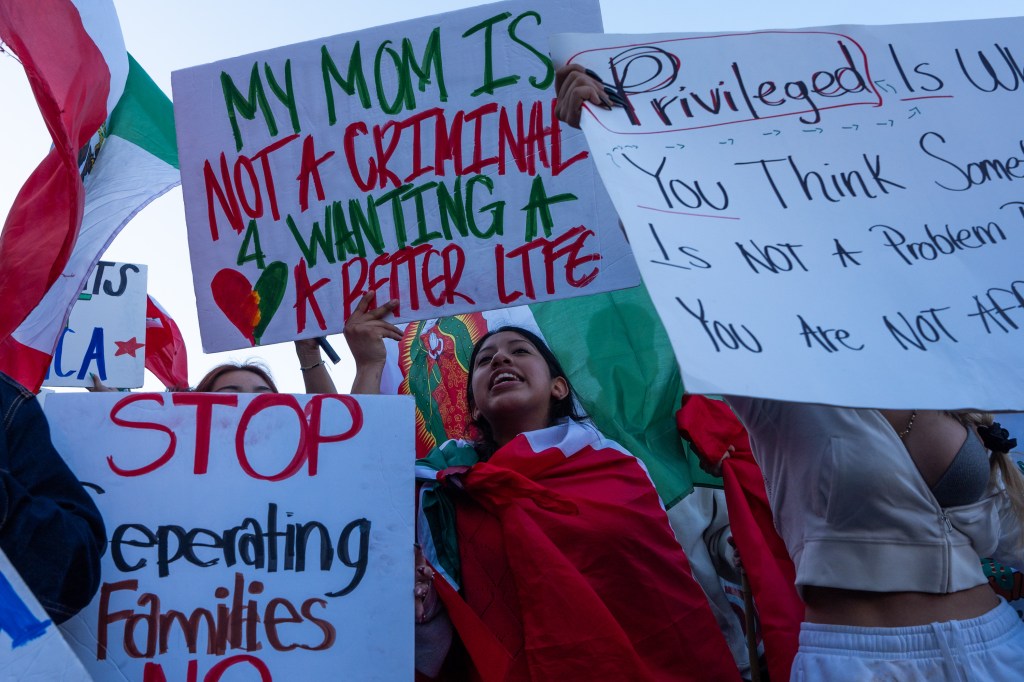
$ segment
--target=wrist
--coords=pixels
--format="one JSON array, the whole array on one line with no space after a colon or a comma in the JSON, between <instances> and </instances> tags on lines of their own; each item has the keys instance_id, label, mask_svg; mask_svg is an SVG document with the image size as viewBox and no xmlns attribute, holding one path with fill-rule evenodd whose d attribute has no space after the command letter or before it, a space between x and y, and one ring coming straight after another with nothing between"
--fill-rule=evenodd
<instances>
[{"instance_id":1,"label":"wrist","mask_svg":"<svg viewBox=\"0 0 1024 682\"><path fill-rule=\"evenodd\" d=\"M371 366L357 366L353 383L349 393L356 394L379 394L383 370L383 361L379 365Z\"/></svg>"},{"instance_id":2,"label":"wrist","mask_svg":"<svg viewBox=\"0 0 1024 682\"><path fill-rule=\"evenodd\" d=\"M380 355L382 356L362 357L353 356L355 363L356 372L382 372L386 361L386 355Z\"/></svg>"},{"instance_id":3,"label":"wrist","mask_svg":"<svg viewBox=\"0 0 1024 682\"><path fill-rule=\"evenodd\" d=\"M300 360L300 371L305 372L313 371L321 367L326 367L325 362L321 357L307 365L304 361Z\"/></svg>"}]
</instances>

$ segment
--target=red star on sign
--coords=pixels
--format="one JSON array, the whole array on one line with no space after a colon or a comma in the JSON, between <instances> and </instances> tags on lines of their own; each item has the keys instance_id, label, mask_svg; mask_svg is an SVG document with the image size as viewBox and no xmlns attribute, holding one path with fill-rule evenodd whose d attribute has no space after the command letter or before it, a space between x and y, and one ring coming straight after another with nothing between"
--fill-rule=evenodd
<instances>
[{"instance_id":1,"label":"red star on sign","mask_svg":"<svg viewBox=\"0 0 1024 682\"><path fill-rule=\"evenodd\" d=\"M132 337L129 341L116 341L114 342L118 349L115 353L115 357L122 355L131 355L133 358L136 357L136 351L143 347L145 344L138 342L136 337Z\"/></svg>"}]
</instances>

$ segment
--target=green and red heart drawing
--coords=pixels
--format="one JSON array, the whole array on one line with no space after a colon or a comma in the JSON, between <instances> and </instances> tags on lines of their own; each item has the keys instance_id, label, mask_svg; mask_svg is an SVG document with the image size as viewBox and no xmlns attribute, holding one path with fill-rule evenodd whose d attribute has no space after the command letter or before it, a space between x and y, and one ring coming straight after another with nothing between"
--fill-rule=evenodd
<instances>
[{"instance_id":1,"label":"green and red heart drawing","mask_svg":"<svg viewBox=\"0 0 1024 682\"><path fill-rule=\"evenodd\" d=\"M253 286L245 275L231 268L225 268L217 272L211 283L211 291L215 302L228 319L252 345L259 345L262 336L280 305L287 287L288 267L284 262L276 261L269 264Z\"/></svg>"}]
</instances>

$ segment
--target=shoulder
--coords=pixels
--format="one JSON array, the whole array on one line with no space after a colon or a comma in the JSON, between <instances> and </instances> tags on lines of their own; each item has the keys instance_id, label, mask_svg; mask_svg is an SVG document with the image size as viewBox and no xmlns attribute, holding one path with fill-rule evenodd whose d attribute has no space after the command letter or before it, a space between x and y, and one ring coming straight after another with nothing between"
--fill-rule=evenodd
<instances>
[{"instance_id":1,"label":"shoulder","mask_svg":"<svg viewBox=\"0 0 1024 682\"><path fill-rule=\"evenodd\" d=\"M450 439L433 448L427 455L417 460L415 464L418 470L440 471L453 466L469 466L477 462L479 458L473 443L469 441L458 439Z\"/></svg>"},{"instance_id":2,"label":"shoulder","mask_svg":"<svg viewBox=\"0 0 1024 682\"><path fill-rule=\"evenodd\" d=\"M34 394L6 374L0 373L0 418L5 429L9 427L20 408L27 404L36 404Z\"/></svg>"},{"instance_id":3,"label":"shoulder","mask_svg":"<svg viewBox=\"0 0 1024 682\"><path fill-rule=\"evenodd\" d=\"M578 421L566 418L551 426L546 428L522 434L535 452L539 452L551 449L557 449L567 457L586 451L602 450L615 451L630 458L634 457L627 449L617 442L605 436L590 419Z\"/></svg>"}]
</instances>

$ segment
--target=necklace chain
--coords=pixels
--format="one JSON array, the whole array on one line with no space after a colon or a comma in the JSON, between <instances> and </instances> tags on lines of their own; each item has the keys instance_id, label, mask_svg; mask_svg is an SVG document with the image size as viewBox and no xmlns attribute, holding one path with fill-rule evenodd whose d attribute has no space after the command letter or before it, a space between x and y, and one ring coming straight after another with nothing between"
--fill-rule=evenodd
<instances>
[{"instance_id":1,"label":"necklace chain","mask_svg":"<svg viewBox=\"0 0 1024 682\"><path fill-rule=\"evenodd\" d=\"M911 415L907 423L906 428L902 431L898 432L898 435L901 440L904 440L906 436L910 433L913 427L915 419L917 415L917 411L913 410Z\"/></svg>"}]
</instances>

